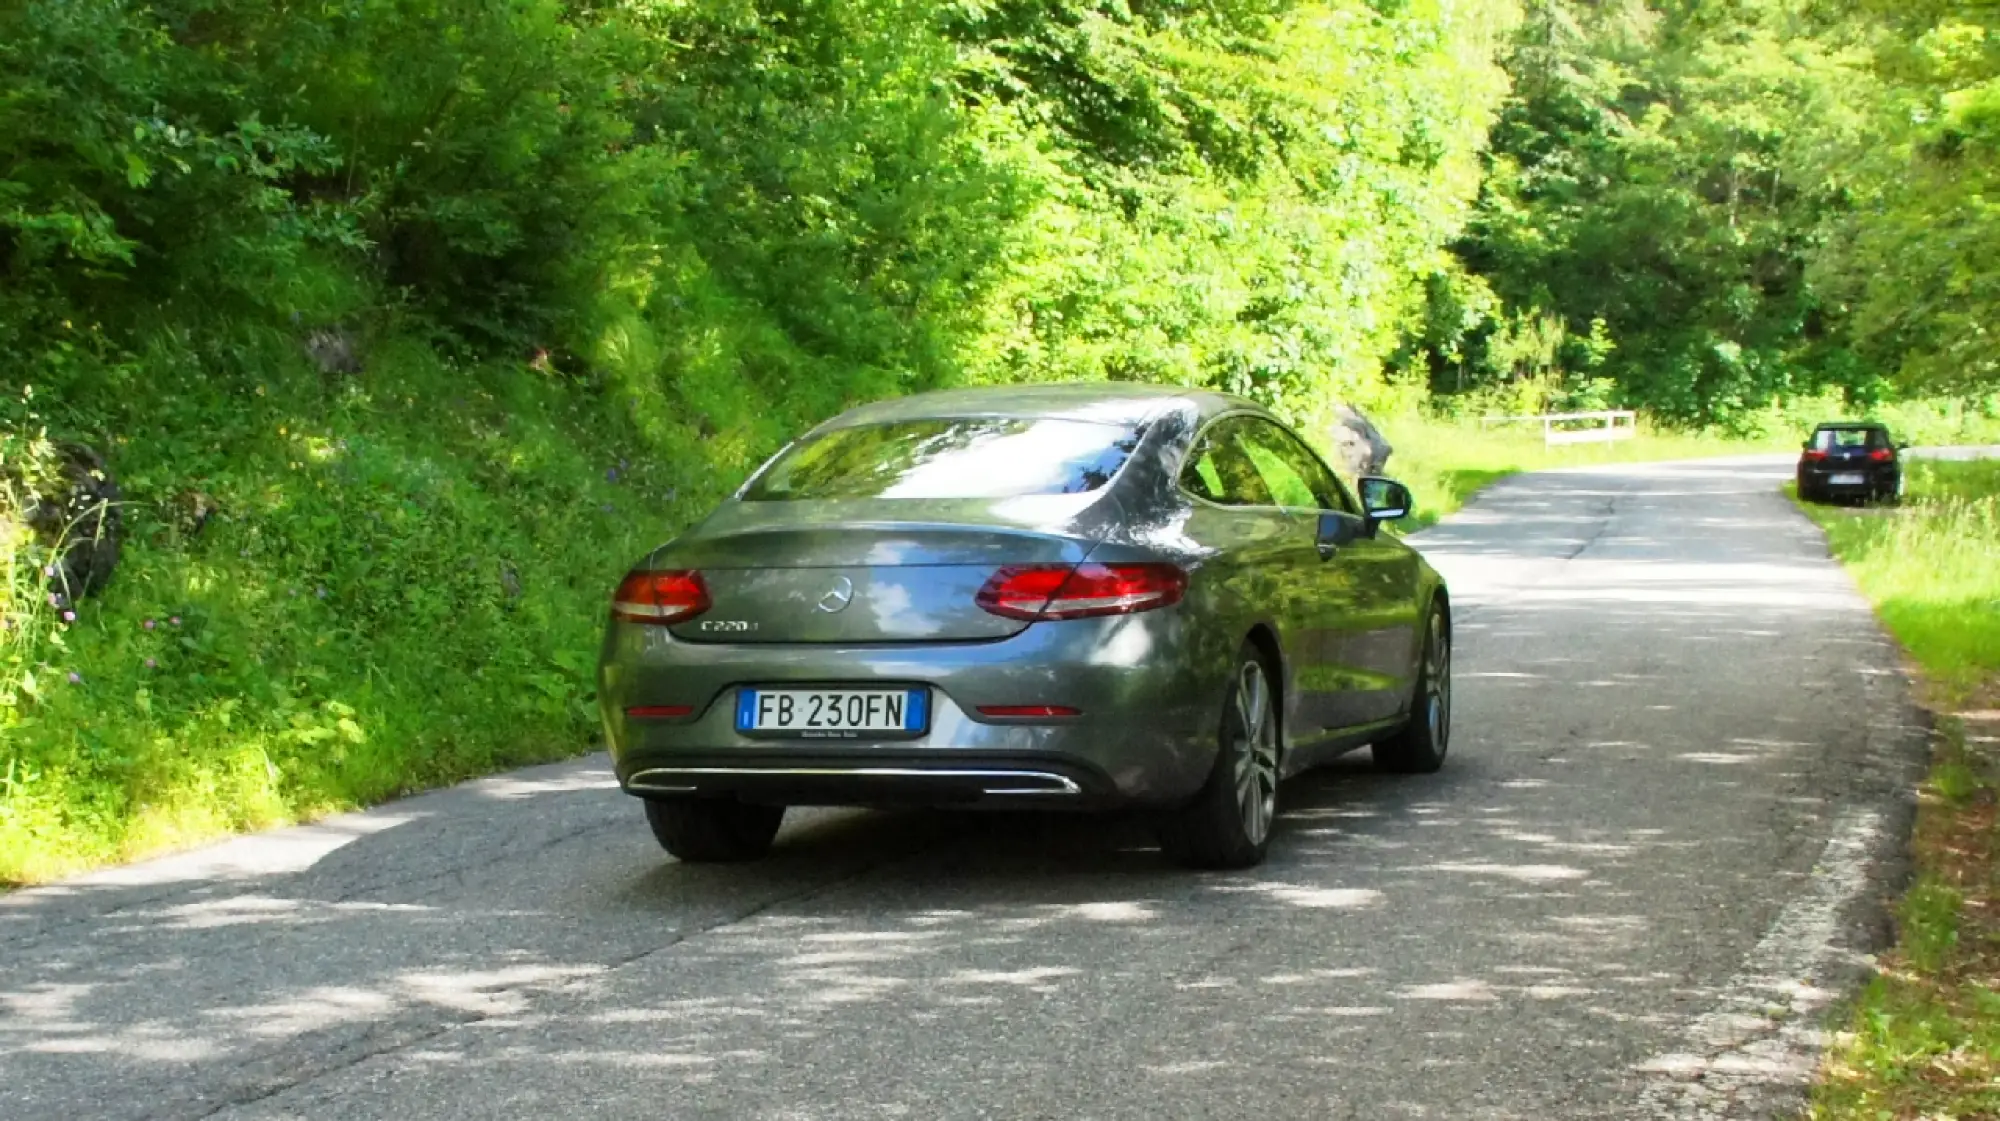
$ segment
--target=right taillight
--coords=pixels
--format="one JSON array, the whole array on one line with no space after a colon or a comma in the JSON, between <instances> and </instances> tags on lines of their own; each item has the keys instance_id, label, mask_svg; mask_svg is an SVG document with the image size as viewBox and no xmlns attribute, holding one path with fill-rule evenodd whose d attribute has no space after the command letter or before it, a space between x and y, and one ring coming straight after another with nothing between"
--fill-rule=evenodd
<instances>
[{"instance_id":1,"label":"right taillight","mask_svg":"<svg viewBox=\"0 0 2000 1121\"><path fill-rule=\"evenodd\" d=\"M1086 564L1077 565L1016 566L999 569L975 598L981 608L995 615L1031 621L1056 620L1130 614L1169 606L1180 601L1187 588L1187 574L1178 567L1164 564Z\"/></svg>"},{"instance_id":2,"label":"right taillight","mask_svg":"<svg viewBox=\"0 0 2000 1121\"><path fill-rule=\"evenodd\" d=\"M707 611L713 604L700 573L692 571L642 571L627 574L614 595L611 610L615 618L642 624L669 625L693 618Z\"/></svg>"}]
</instances>

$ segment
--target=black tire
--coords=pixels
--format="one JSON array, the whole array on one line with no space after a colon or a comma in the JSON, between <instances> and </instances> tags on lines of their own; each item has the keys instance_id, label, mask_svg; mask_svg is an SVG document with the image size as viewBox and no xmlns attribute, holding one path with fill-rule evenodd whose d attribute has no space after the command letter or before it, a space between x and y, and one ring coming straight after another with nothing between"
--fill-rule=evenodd
<instances>
[{"instance_id":1,"label":"black tire","mask_svg":"<svg viewBox=\"0 0 2000 1121\"><path fill-rule=\"evenodd\" d=\"M1443 766L1449 745L1451 710L1451 631L1447 611L1441 603L1432 605L1425 624L1423 653L1412 697L1409 720L1397 733L1372 745L1373 760L1378 768L1392 773L1411 774L1435 773Z\"/></svg>"},{"instance_id":2,"label":"black tire","mask_svg":"<svg viewBox=\"0 0 2000 1121\"><path fill-rule=\"evenodd\" d=\"M1240 653L1223 701L1215 765L1201 790L1188 804L1163 816L1155 828L1163 851L1179 864L1199 869L1239 869L1253 866L1265 859L1276 815L1281 715L1273 672L1260 651L1247 643Z\"/></svg>"},{"instance_id":3,"label":"black tire","mask_svg":"<svg viewBox=\"0 0 2000 1121\"><path fill-rule=\"evenodd\" d=\"M667 852L683 862L700 863L738 862L759 859L768 853L786 811L784 806L756 805L718 799L646 799L645 806L647 820L657 841Z\"/></svg>"},{"instance_id":4,"label":"black tire","mask_svg":"<svg viewBox=\"0 0 2000 1121\"><path fill-rule=\"evenodd\" d=\"M1817 490L1801 480L1797 488L1797 495L1800 501L1812 504L1821 504L1824 500Z\"/></svg>"}]
</instances>

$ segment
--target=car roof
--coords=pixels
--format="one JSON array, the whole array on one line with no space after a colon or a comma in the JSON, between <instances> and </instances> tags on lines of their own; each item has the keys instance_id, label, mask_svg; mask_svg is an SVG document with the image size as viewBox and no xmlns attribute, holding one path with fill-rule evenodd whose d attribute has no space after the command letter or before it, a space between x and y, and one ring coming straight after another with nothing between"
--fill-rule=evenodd
<instances>
[{"instance_id":1,"label":"car roof","mask_svg":"<svg viewBox=\"0 0 2000 1121\"><path fill-rule=\"evenodd\" d=\"M1881 422L1865 421L1827 421L1816 424L1815 431L1832 430L1876 430L1887 431L1887 425Z\"/></svg>"},{"instance_id":2,"label":"car roof","mask_svg":"<svg viewBox=\"0 0 2000 1121\"><path fill-rule=\"evenodd\" d=\"M1237 409L1261 409L1246 400L1213 391L1183 387L1108 382L1098 383L1008 385L933 391L868 404L841 414L819 427L823 430L914 420L956 417L1058 418L1132 425L1144 424L1170 412L1191 412L1199 418Z\"/></svg>"}]
</instances>

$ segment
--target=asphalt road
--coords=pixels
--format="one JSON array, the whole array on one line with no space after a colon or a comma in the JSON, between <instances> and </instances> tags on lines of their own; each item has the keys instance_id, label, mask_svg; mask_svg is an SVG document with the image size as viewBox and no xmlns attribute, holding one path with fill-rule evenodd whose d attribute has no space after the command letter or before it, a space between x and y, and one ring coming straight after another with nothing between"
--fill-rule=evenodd
<instances>
[{"instance_id":1,"label":"asphalt road","mask_svg":"<svg viewBox=\"0 0 2000 1121\"><path fill-rule=\"evenodd\" d=\"M1195 875L1165 866L1135 822L796 810L769 862L735 869L680 867L661 855L599 759L541 768L0 900L0 1119L336 1119L1260 1119L1758 1117L1795 1105L1828 1009L1881 935L1923 744L1892 649L1813 528L1776 491L1787 461L1766 459L1557 472L1508 480L1419 541L1453 579L1460 605L1457 738L1442 775L1389 779L1354 763L1288 787L1272 860L1254 873Z\"/></svg>"}]
</instances>

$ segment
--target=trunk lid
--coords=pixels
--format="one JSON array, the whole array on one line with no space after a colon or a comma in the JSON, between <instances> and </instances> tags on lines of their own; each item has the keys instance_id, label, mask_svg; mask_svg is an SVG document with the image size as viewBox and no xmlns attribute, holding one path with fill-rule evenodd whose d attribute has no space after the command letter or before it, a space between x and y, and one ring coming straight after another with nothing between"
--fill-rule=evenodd
<instances>
[{"instance_id":1,"label":"trunk lid","mask_svg":"<svg viewBox=\"0 0 2000 1121\"><path fill-rule=\"evenodd\" d=\"M1078 517L1098 496L1044 496L1000 501L881 501L730 503L699 528L648 558L650 567L700 570L713 603L707 613L671 628L676 637L689 642L841 644L990 641L1020 633L1029 623L988 613L977 604L976 595L999 568L1012 565L1081 563L1099 536L1081 532Z\"/></svg>"}]
</instances>

